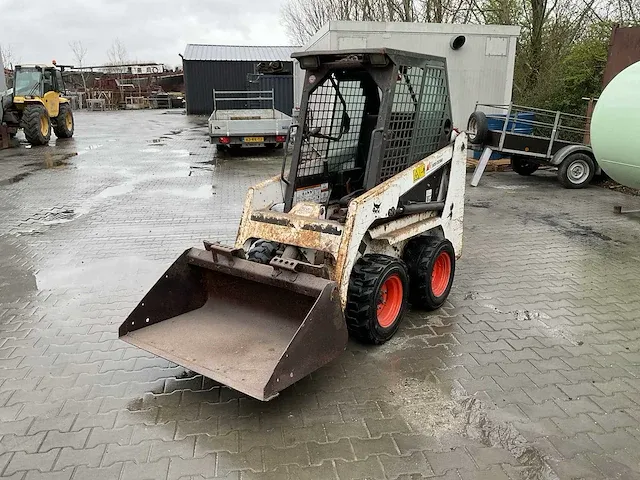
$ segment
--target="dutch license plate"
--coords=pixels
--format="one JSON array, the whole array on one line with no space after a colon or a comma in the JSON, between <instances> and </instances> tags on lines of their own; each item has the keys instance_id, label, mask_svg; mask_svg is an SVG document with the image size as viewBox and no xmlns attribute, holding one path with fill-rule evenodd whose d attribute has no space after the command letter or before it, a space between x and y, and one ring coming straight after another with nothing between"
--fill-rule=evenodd
<instances>
[{"instance_id":1,"label":"dutch license plate","mask_svg":"<svg viewBox=\"0 0 640 480\"><path fill-rule=\"evenodd\" d=\"M264 137L244 137L244 142L247 143L260 143L264 142Z\"/></svg>"}]
</instances>

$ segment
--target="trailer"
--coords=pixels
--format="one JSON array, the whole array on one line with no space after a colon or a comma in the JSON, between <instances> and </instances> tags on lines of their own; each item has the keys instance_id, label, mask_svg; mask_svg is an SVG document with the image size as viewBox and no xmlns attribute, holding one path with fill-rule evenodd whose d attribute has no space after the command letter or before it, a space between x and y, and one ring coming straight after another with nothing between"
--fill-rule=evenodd
<instances>
[{"instance_id":1,"label":"trailer","mask_svg":"<svg viewBox=\"0 0 640 480\"><path fill-rule=\"evenodd\" d=\"M219 91L213 90L213 96L214 110L208 120L210 142L220 148L237 149L245 147L261 147L276 148L281 147L286 140L291 123L291 117L275 108L274 91Z\"/></svg>"},{"instance_id":2,"label":"trailer","mask_svg":"<svg viewBox=\"0 0 640 480\"><path fill-rule=\"evenodd\" d=\"M558 180L566 188L585 188L600 171L590 144L588 123L589 119L583 116L512 104L504 105L479 103L469 118L467 128L472 149L482 152L471 183L472 186L477 186L489 160L495 154L511 157L511 166L516 173L525 176L531 175L542 165L558 167Z\"/></svg>"}]
</instances>

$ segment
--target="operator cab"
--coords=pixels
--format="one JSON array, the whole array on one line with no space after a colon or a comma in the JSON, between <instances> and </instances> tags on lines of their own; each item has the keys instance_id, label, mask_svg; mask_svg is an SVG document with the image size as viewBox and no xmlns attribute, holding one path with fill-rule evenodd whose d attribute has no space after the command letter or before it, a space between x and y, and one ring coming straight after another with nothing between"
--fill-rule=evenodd
<instances>
[{"instance_id":1,"label":"operator cab","mask_svg":"<svg viewBox=\"0 0 640 480\"><path fill-rule=\"evenodd\" d=\"M295 54L306 74L298 125L292 126L295 143L288 176L281 175L287 186L284 209L289 212L298 202L310 202L324 205L325 218L339 220L344 217L350 200L392 177L410 165L436 151L448 142L451 131L451 119L444 59L401 55L392 50L383 49L354 52L306 52ZM411 192L406 198L413 197L424 202L428 186L420 192Z\"/></svg>"}]
</instances>

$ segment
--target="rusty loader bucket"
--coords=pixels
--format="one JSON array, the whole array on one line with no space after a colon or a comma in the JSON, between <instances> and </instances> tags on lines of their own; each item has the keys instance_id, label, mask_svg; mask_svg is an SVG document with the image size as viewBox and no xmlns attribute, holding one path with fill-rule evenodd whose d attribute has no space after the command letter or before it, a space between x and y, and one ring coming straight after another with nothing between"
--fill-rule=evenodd
<instances>
[{"instance_id":1,"label":"rusty loader bucket","mask_svg":"<svg viewBox=\"0 0 640 480\"><path fill-rule=\"evenodd\" d=\"M260 400L270 400L282 390L339 356L346 346L348 335L342 312L336 283L314 275L280 267L255 263L237 257L237 251L205 243L206 250L193 248L184 252L164 274L119 328L119 335L122 340Z\"/></svg>"}]
</instances>

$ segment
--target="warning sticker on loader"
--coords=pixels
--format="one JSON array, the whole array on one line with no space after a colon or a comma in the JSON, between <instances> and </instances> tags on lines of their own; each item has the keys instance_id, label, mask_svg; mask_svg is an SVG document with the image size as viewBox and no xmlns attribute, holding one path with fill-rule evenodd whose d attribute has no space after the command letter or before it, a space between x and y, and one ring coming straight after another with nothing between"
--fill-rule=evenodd
<instances>
[{"instance_id":1,"label":"warning sticker on loader","mask_svg":"<svg viewBox=\"0 0 640 480\"><path fill-rule=\"evenodd\" d=\"M425 165L422 163L418 165L413 169L413 181L416 182L421 179L425 177L426 173Z\"/></svg>"},{"instance_id":2,"label":"warning sticker on loader","mask_svg":"<svg viewBox=\"0 0 640 480\"><path fill-rule=\"evenodd\" d=\"M309 187L297 189L294 194L294 203L301 201L303 201L324 204L328 201L330 192L328 183L324 183L322 184Z\"/></svg>"}]
</instances>

